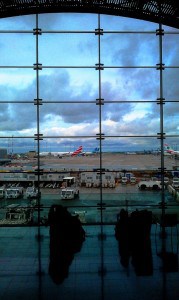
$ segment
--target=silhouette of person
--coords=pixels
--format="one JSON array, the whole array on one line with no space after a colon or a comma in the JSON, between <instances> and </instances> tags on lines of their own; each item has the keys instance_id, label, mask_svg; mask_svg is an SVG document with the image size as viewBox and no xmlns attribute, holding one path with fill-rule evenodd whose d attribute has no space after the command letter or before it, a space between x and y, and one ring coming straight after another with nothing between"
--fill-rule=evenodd
<instances>
[{"instance_id":1,"label":"silhouette of person","mask_svg":"<svg viewBox=\"0 0 179 300\"><path fill-rule=\"evenodd\" d=\"M49 274L54 282L54 283L58 284L62 283L67 276L69 271L69 267L72 262L75 253L80 251L84 240L85 240L85 232L78 217L71 215L66 208L60 205L53 205L50 209L48 217L48 222L50 226L50 257L49 270Z\"/></svg>"},{"instance_id":2,"label":"silhouette of person","mask_svg":"<svg viewBox=\"0 0 179 300\"><path fill-rule=\"evenodd\" d=\"M144 276L153 274L153 270L152 255L151 247L150 232L152 221L152 213L147 211L134 211L129 217L127 210L121 209L117 223L115 229L115 236L118 241L118 245L121 265L122 264L126 269L129 265L130 258L135 271L136 275L142 275Z\"/></svg>"},{"instance_id":3,"label":"silhouette of person","mask_svg":"<svg viewBox=\"0 0 179 300\"><path fill-rule=\"evenodd\" d=\"M120 258L121 263L124 267L128 267L129 263L130 253L130 241L129 222L128 213L126 210L122 209L121 210L119 214L117 223L115 229L115 236L118 241L118 247Z\"/></svg>"}]
</instances>

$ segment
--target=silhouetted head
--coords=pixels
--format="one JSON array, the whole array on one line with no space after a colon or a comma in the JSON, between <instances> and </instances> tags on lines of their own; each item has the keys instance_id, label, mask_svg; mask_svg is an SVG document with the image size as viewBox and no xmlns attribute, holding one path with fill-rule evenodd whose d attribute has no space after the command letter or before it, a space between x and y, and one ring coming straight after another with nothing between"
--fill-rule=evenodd
<instances>
[{"instance_id":1,"label":"silhouetted head","mask_svg":"<svg viewBox=\"0 0 179 300\"><path fill-rule=\"evenodd\" d=\"M67 220L71 216L66 207L64 207L61 205L52 205L49 211L48 220L49 225L56 224L60 224Z\"/></svg>"},{"instance_id":2,"label":"silhouetted head","mask_svg":"<svg viewBox=\"0 0 179 300\"><path fill-rule=\"evenodd\" d=\"M128 218L128 213L125 209L121 209L120 214L120 219L124 219Z\"/></svg>"}]
</instances>

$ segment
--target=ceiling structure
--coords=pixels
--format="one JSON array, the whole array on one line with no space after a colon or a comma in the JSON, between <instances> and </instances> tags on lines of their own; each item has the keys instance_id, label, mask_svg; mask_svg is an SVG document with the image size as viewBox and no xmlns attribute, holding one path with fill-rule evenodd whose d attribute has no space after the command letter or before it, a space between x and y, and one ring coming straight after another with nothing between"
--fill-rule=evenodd
<instances>
[{"instance_id":1,"label":"ceiling structure","mask_svg":"<svg viewBox=\"0 0 179 300\"><path fill-rule=\"evenodd\" d=\"M171 0L130 0L132 1L124 0L0 0L0 18L11 17L16 16L33 14L50 13L72 12L79 13L94 13L128 17L159 23L172 27L179 28L179 1Z\"/></svg>"}]
</instances>

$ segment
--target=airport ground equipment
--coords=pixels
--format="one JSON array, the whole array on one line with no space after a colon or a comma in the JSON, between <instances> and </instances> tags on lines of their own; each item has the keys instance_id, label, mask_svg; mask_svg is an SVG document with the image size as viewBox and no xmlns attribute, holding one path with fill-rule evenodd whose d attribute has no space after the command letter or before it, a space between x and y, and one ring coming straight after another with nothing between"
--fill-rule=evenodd
<instances>
[{"instance_id":1,"label":"airport ground equipment","mask_svg":"<svg viewBox=\"0 0 179 300\"><path fill-rule=\"evenodd\" d=\"M136 180L137 182L136 177L131 177L130 180L131 185L132 184L136 184Z\"/></svg>"},{"instance_id":2,"label":"airport ground equipment","mask_svg":"<svg viewBox=\"0 0 179 300\"><path fill-rule=\"evenodd\" d=\"M61 199L64 200L70 199L74 199L78 197L79 197L79 189L75 187L75 188L70 187L68 188L62 189L61 192Z\"/></svg>"},{"instance_id":3,"label":"airport ground equipment","mask_svg":"<svg viewBox=\"0 0 179 300\"><path fill-rule=\"evenodd\" d=\"M162 186L161 181L156 181L150 180L148 181L140 181L138 184L138 188L141 190L161 190Z\"/></svg>"},{"instance_id":4,"label":"airport ground equipment","mask_svg":"<svg viewBox=\"0 0 179 300\"><path fill-rule=\"evenodd\" d=\"M174 189L179 189L179 178L177 177L173 177L172 183L172 187L176 188Z\"/></svg>"},{"instance_id":5,"label":"airport ground equipment","mask_svg":"<svg viewBox=\"0 0 179 300\"><path fill-rule=\"evenodd\" d=\"M5 197L5 187L3 186L1 187L0 188L0 197L1 199Z\"/></svg>"},{"instance_id":6,"label":"airport ground equipment","mask_svg":"<svg viewBox=\"0 0 179 300\"><path fill-rule=\"evenodd\" d=\"M32 209L31 207L23 205L23 206L14 203L9 205L6 208L6 213L5 218L0 220L0 226L3 225L22 225L31 223L33 214Z\"/></svg>"},{"instance_id":7,"label":"airport ground equipment","mask_svg":"<svg viewBox=\"0 0 179 300\"><path fill-rule=\"evenodd\" d=\"M38 190L33 186L29 187L26 189L26 194L27 198L34 199L32 198L37 198L38 194Z\"/></svg>"},{"instance_id":8,"label":"airport ground equipment","mask_svg":"<svg viewBox=\"0 0 179 300\"><path fill-rule=\"evenodd\" d=\"M24 194L24 190L23 187L10 187L12 188L7 188L5 191L5 198L9 199L12 198L16 198L14 199L21 198L22 198Z\"/></svg>"},{"instance_id":9,"label":"airport ground equipment","mask_svg":"<svg viewBox=\"0 0 179 300\"><path fill-rule=\"evenodd\" d=\"M124 175L121 179L121 183L123 184L127 184L128 182L128 178L125 176Z\"/></svg>"}]
</instances>

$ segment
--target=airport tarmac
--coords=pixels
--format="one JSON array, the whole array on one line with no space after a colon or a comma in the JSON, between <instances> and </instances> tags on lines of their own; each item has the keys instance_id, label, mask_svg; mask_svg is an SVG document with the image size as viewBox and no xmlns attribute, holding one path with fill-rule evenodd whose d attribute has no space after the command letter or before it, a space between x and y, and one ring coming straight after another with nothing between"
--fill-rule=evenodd
<instances>
[{"instance_id":1,"label":"airport tarmac","mask_svg":"<svg viewBox=\"0 0 179 300\"><path fill-rule=\"evenodd\" d=\"M92 170L100 167L101 162L101 167L106 169L113 170L124 170L122 169L131 170L156 170L161 167L161 155L144 154L146 155L138 154L133 154L107 153L103 153L101 159L99 155L85 156L68 157L64 157L60 159L59 158L51 157L40 158L40 164L44 169L48 168L57 169L67 169L69 168L79 170ZM171 170L179 168L179 161L169 156L164 156L164 165L167 170Z\"/></svg>"},{"instance_id":2,"label":"airport tarmac","mask_svg":"<svg viewBox=\"0 0 179 300\"><path fill-rule=\"evenodd\" d=\"M124 206L129 205L133 211L136 207L143 208L153 208L155 211L159 209L159 204L162 198L160 192L145 191L144 193L139 190L137 185L130 185L132 184L122 185L119 181L115 188L102 188L102 192L100 188L92 188L80 187L80 198L70 201L61 201L60 196L60 189L44 188L41 189L42 198L40 203L43 204L43 209L42 213L47 216L49 208L52 204L62 204L73 209L87 210L88 222L99 220L98 219L96 212L100 212L97 207L101 200L106 203L105 220L107 222L113 222L116 215L116 210ZM71 171L79 171L96 169L100 167L113 171L123 171L124 169L127 171L138 171L143 170L147 172L153 170L158 171L161 165L161 159L160 155L144 154L136 154L104 153L101 158L99 155L86 156L66 157L61 158L53 157L48 157L40 158L40 168L46 171L62 171L66 172ZM34 170L37 165L37 159L31 159L27 160L15 160L11 162L17 170L20 167L27 170ZM166 170L171 171L177 168L179 169L179 160L166 156L164 160ZM2 209L13 202L1 199L1 204L0 206ZM178 203L173 202L172 204L174 210L178 210ZM20 200L21 204L27 204L27 201ZM166 196L168 202L168 193ZM7 166L3 168L7 170Z\"/></svg>"},{"instance_id":3,"label":"airport tarmac","mask_svg":"<svg viewBox=\"0 0 179 300\"><path fill-rule=\"evenodd\" d=\"M87 156L76 156L74 157L68 156L60 158L52 156L40 157L39 163L41 169L53 171L53 170L60 171L72 170L77 171L81 171L86 170L92 171L97 168L102 168L110 170L120 171L125 169L126 170L134 171L135 170L158 170L161 166L161 155L145 154L132 154L110 153L103 153L101 158L99 154ZM30 171L34 171L38 166L38 162L37 158L30 158L25 160L15 159L10 162L12 163L0 167L0 170L5 171L17 170ZM179 160L176 159L170 156L164 156L164 167L170 171L179 169Z\"/></svg>"}]
</instances>

